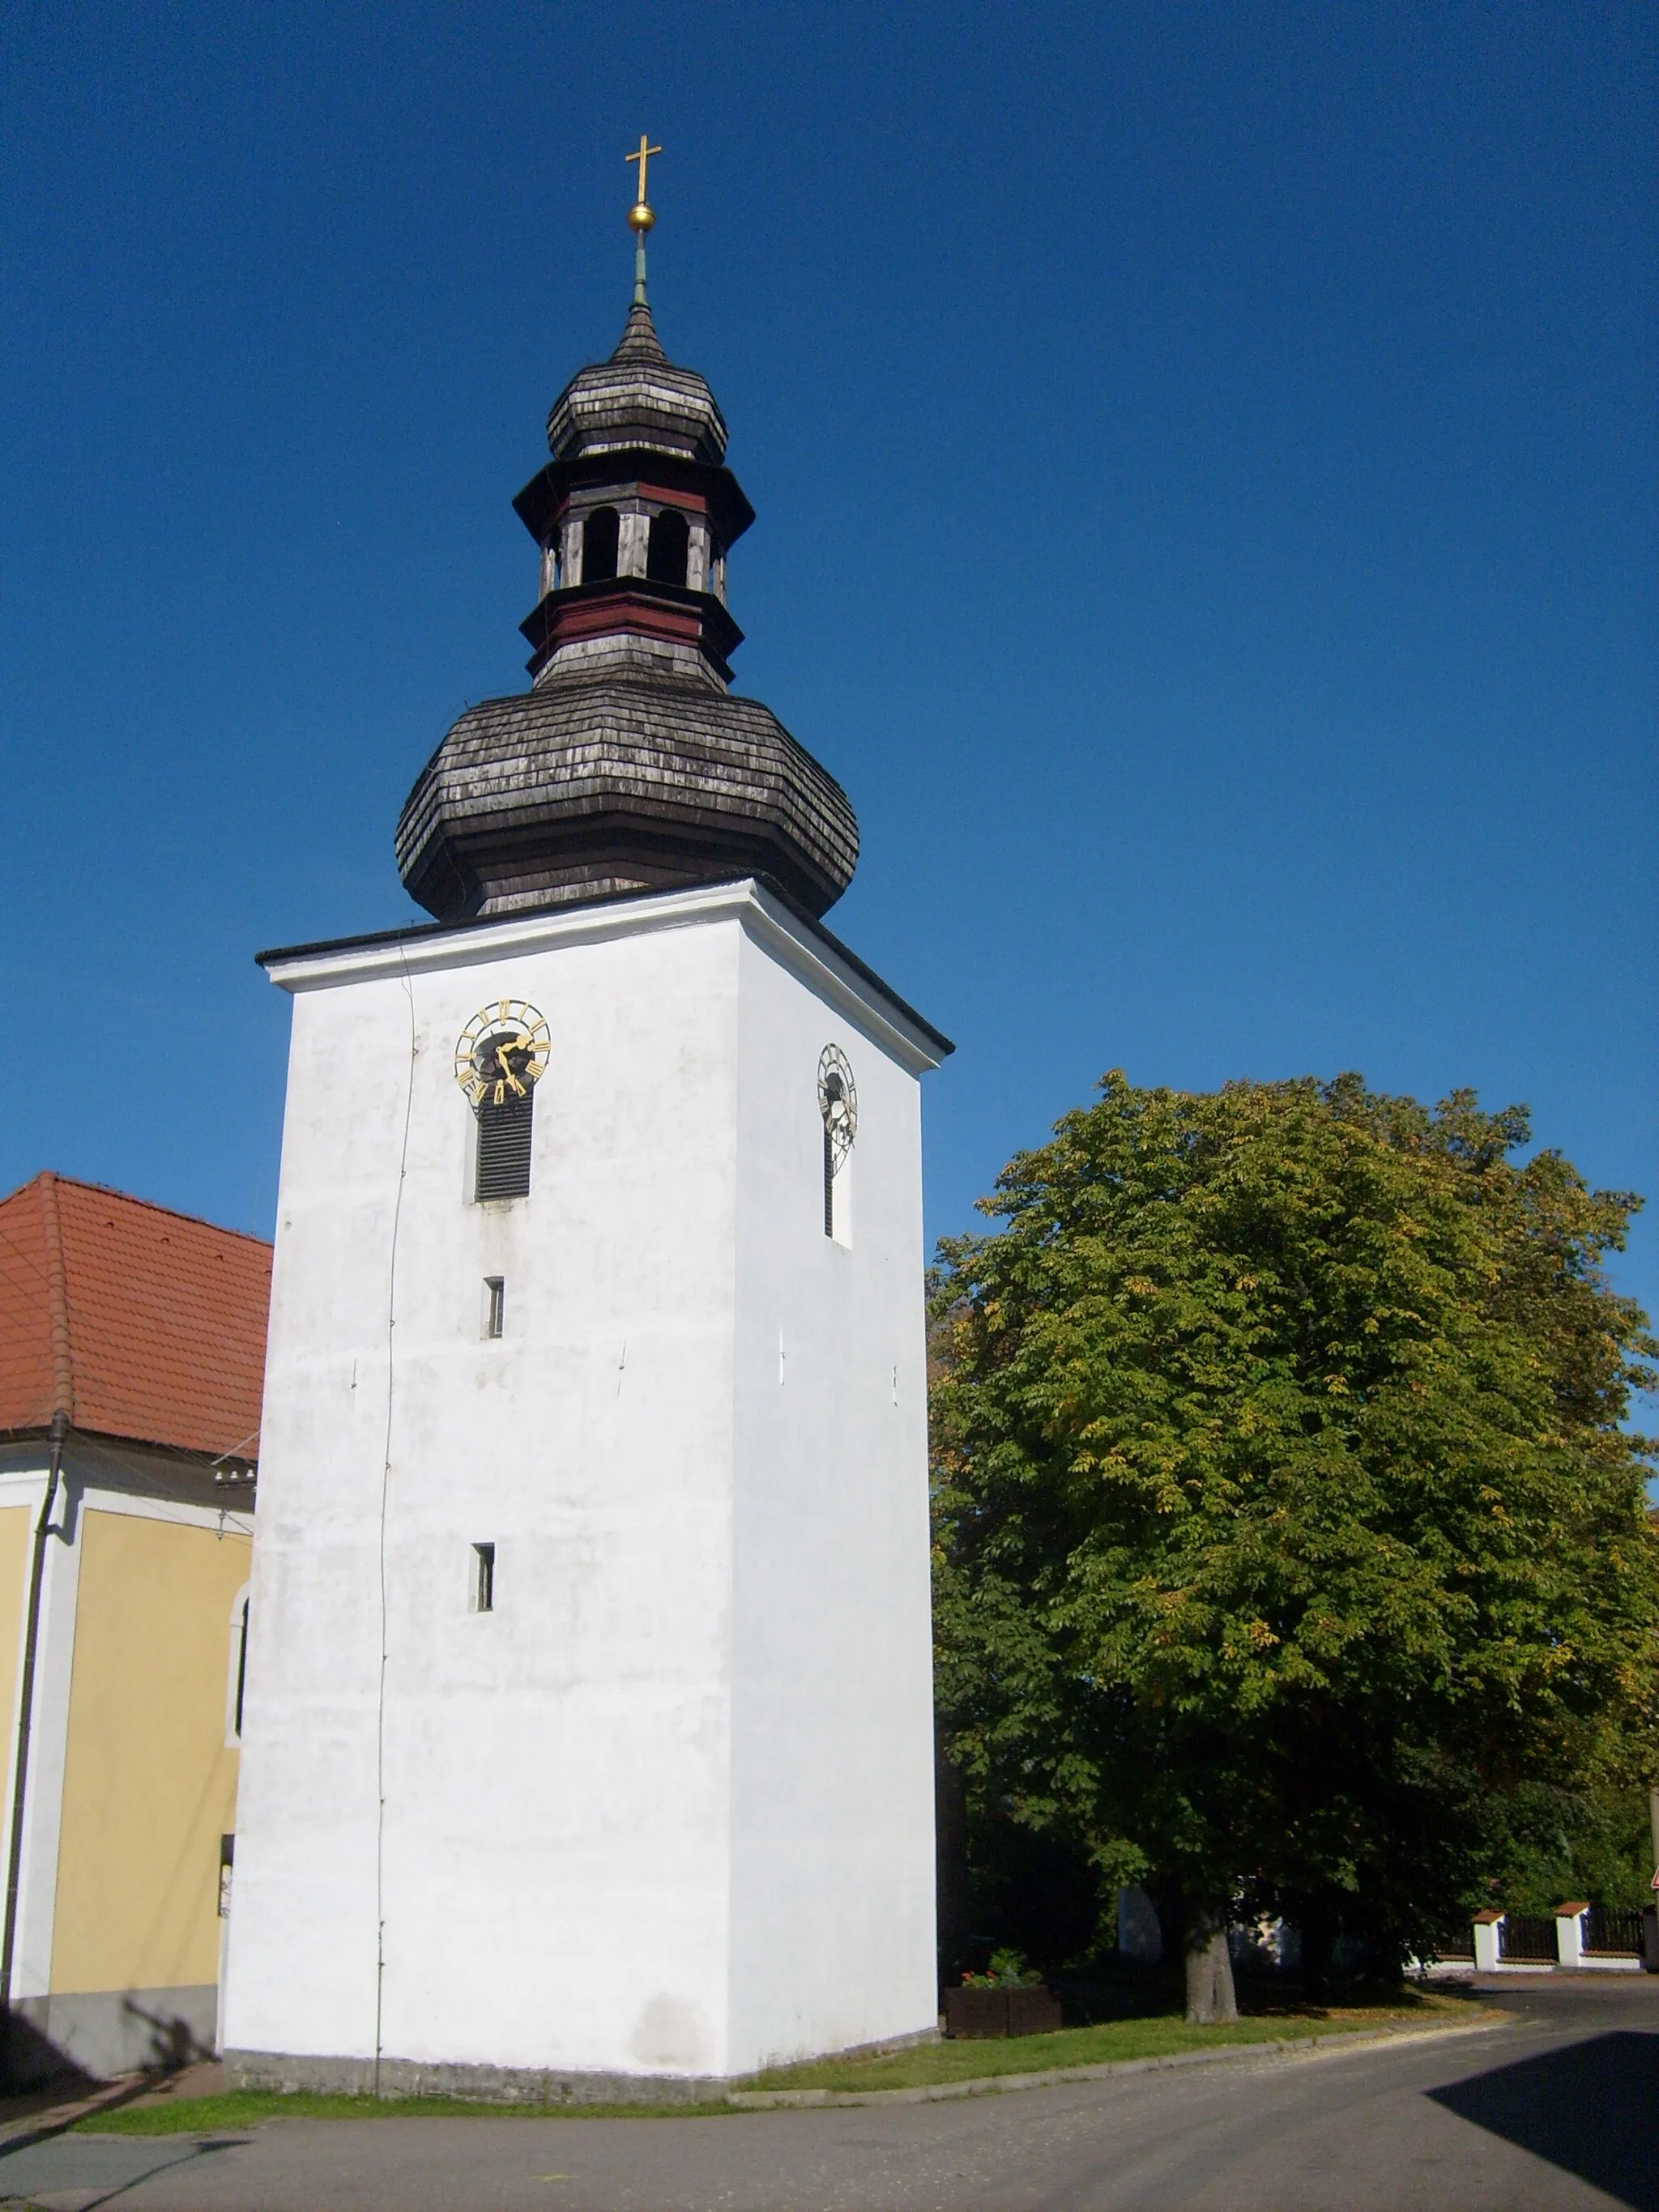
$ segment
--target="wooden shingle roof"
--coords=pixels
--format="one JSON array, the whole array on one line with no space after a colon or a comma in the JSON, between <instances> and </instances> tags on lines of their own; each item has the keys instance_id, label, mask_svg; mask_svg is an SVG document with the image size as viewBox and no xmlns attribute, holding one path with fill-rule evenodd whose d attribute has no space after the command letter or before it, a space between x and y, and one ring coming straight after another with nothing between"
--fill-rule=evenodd
<instances>
[{"instance_id":1,"label":"wooden shingle roof","mask_svg":"<svg viewBox=\"0 0 1659 2212\"><path fill-rule=\"evenodd\" d=\"M112 1190L45 1171L0 1201L0 1435L44 1430L60 1409L76 1430L203 1455L250 1461L257 1457L271 1257L267 1243Z\"/></svg>"},{"instance_id":2,"label":"wooden shingle roof","mask_svg":"<svg viewBox=\"0 0 1659 2212\"><path fill-rule=\"evenodd\" d=\"M648 305L636 301L630 309L622 337L608 362L589 365L577 373L552 406L547 422L548 445L556 460L625 451L649 451L681 455L717 465L726 450L726 426L708 384L700 374L669 362L659 339Z\"/></svg>"},{"instance_id":3,"label":"wooden shingle roof","mask_svg":"<svg viewBox=\"0 0 1659 2212\"><path fill-rule=\"evenodd\" d=\"M843 789L760 702L729 694L714 683L559 671L529 692L477 702L451 728L406 799L396 836L398 866L410 895L444 920L640 887L665 887L755 872L769 875L817 918L851 880L858 854L858 823Z\"/></svg>"}]
</instances>

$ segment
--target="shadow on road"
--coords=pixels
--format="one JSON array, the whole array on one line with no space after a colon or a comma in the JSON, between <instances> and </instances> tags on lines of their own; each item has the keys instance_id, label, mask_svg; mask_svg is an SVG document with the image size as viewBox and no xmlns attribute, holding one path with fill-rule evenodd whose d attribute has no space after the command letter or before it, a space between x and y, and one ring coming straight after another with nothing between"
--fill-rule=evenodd
<instances>
[{"instance_id":1,"label":"shadow on road","mask_svg":"<svg viewBox=\"0 0 1659 2212\"><path fill-rule=\"evenodd\" d=\"M162 2171L200 2162L249 2141L246 2135L196 2138L169 2137L143 2139L63 2136L35 2142L19 2152L9 2146L6 2155L16 2162L0 2169L0 2203L12 2207L73 2191L80 2199L82 2212L100 2212Z\"/></svg>"},{"instance_id":2,"label":"shadow on road","mask_svg":"<svg viewBox=\"0 0 1659 2212\"><path fill-rule=\"evenodd\" d=\"M1655 2156L1654 2116L1659 2112L1659 2034L1618 2030L1454 2083L1428 2093L1442 2107L1593 2185L1637 2212L1659 2212L1659 2156Z\"/></svg>"}]
</instances>

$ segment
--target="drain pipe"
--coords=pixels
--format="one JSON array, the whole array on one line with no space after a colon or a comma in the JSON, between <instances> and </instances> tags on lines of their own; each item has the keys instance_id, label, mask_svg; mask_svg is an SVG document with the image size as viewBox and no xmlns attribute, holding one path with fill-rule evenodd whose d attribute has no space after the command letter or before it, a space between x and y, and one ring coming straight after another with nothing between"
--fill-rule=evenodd
<instances>
[{"instance_id":1,"label":"drain pipe","mask_svg":"<svg viewBox=\"0 0 1659 2212\"><path fill-rule=\"evenodd\" d=\"M16 1753L14 1772L3 1923L0 1935L0 2056L9 2083L14 2071L12 1994L27 1778L32 1729L33 1696L46 1544L61 1472L63 1455L69 1429L69 1414L61 1407L52 1414L50 1432L51 1452L46 1492L33 1536L19 1701Z\"/></svg>"}]
</instances>

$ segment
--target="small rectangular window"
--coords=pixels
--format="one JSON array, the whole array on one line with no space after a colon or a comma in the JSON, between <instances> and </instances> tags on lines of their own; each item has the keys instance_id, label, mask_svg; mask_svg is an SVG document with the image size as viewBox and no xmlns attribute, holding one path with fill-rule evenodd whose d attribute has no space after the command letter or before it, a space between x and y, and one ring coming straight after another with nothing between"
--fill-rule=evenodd
<instances>
[{"instance_id":1,"label":"small rectangular window","mask_svg":"<svg viewBox=\"0 0 1659 2212\"><path fill-rule=\"evenodd\" d=\"M489 1339L501 1339L504 1334L504 1309L505 1291L504 1277L485 1278L486 1304L485 1334Z\"/></svg>"},{"instance_id":2,"label":"small rectangular window","mask_svg":"<svg viewBox=\"0 0 1659 2212\"><path fill-rule=\"evenodd\" d=\"M474 1571L472 1610L479 1613L493 1611L495 1548L494 1542L477 1543L473 1546Z\"/></svg>"},{"instance_id":3,"label":"small rectangular window","mask_svg":"<svg viewBox=\"0 0 1659 2212\"><path fill-rule=\"evenodd\" d=\"M477 1108L477 1142L475 1198L477 1202L509 1200L529 1194L535 1090L530 1089L523 1097L509 1097L499 1104L487 1099Z\"/></svg>"},{"instance_id":4,"label":"small rectangular window","mask_svg":"<svg viewBox=\"0 0 1659 2212\"><path fill-rule=\"evenodd\" d=\"M220 1917L228 1917L230 1911L234 1861L234 1833L221 1835L219 1875L218 1912Z\"/></svg>"}]
</instances>

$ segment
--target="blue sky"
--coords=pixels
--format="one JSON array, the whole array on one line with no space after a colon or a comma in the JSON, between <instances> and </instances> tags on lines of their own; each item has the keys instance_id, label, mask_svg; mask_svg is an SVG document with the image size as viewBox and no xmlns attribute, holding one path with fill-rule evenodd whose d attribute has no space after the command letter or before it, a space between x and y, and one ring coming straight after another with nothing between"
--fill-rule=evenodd
<instances>
[{"instance_id":1,"label":"blue sky","mask_svg":"<svg viewBox=\"0 0 1659 2212\"><path fill-rule=\"evenodd\" d=\"M0 994L14 1075L0 1122L0 1188L47 1164L268 1233L274 1207L288 1006L251 963L255 949L415 920L395 874L391 830L410 782L464 702L520 687L535 555L507 501L543 459L542 418L572 369L611 347L629 296L626 148L653 135L652 295L665 345L712 380L759 521L732 560L739 688L763 698L846 785L862 820L863 859L831 925L959 1042L927 1093L930 1234L969 1226L972 1199L1110 1066L1178 1086L1357 1067L1378 1088L1529 1102L1536 1131L1601 1184L1656 1190L1655 16L1650 5L738 6L51 7L19 0L4 21L0 446ZM1620 1282L1659 1306L1659 1210L1641 1223Z\"/></svg>"}]
</instances>

